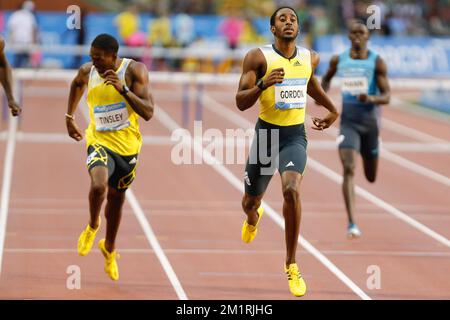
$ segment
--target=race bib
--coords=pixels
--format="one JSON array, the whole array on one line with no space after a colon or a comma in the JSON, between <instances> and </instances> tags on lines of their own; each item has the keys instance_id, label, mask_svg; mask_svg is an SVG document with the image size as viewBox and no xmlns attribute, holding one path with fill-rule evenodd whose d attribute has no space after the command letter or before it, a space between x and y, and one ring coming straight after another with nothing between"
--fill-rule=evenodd
<instances>
[{"instance_id":1,"label":"race bib","mask_svg":"<svg viewBox=\"0 0 450 320\"><path fill-rule=\"evenodd\" d=\"M307 78L289 78L284 80L282 84L275 84L275 105L276 109L292 109L305 108L306 104L307 90Z\"/></svg>"},{"instance_id":2,"label":"race bib","mask_svg":"<svg viewBox=\"0 0 450 320\"><path fill-rule=\"evenodd\" d=\"M342 80L342 85L341 89L343 93L350 93L351 95L368 94L368 81L366 77L351 77L345 78L345 76Z\"/></svg>"},{"instance_id":3,"label":"race bib","mask_svg":"<svg viewBox=\"0 0 450 320\"><path fill-rule=\"evenodd\" d=\"M102 106L98 106L94 107L94 117L97 131L115 131L120 130L126 128L130 125L128 111L125 102L118 102L118 103Z\"/></svg>"}]
</instances>

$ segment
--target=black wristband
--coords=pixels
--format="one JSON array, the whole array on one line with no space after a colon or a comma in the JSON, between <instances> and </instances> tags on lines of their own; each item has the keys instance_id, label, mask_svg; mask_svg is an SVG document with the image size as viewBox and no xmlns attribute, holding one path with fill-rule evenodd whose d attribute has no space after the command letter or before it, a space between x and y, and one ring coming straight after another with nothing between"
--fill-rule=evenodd
<instances>
[{"instance_id":1,"label":"black wristband","mask_svg":"<svg viewBox=\"0 0 450 320\"><path fill-rule=\"evenodd\" d=\"M262 90L263 91L265 90L264 83L262 79L260 79L256 82L256 86Z\"/></svg>"},{"instance_id":2,"label":"black wristband","mask_svg":"<svg viewBox=\"0 0 450 320\"><path fill-rule=\"evenodd\" d=\"M123 88L122 92L120 92L121 95L125 95L126 94L130 91L128 87L125 85L124 84L122 88Z\"/></svg>"}]
</instances>

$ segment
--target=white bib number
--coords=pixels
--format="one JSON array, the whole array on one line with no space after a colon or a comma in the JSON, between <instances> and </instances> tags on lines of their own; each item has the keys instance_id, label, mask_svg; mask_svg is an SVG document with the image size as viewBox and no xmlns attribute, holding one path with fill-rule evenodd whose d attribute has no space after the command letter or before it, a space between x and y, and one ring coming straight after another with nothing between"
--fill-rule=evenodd
<instances>
[{"instance_id":1,"label":"white bib number","mask_svg":"<svg viewBox=\"0 0 450 320\"><path fill-rule=\"evenodd\" d=\"M341 87L342 92L346 93L350 93L352 95L367 94L368 92L368 82L366 77L350 77L348 78L343 78L342 81L342 89Z\"/></svg>"},{"instance_id":2,"label":"white bib number","mask_svg":"<svg viewBox=\"0 0 450 320\"><path fill-rule=\"evenodd\" d=\"M275 84L275 105L276 109L298 109L305 108L306 104L307 90L307 78L289 78L284 80L282 84Z\"/></svg>"},{"instance_id":3,"label":"white bib number","mask_svg":"<svg viewBox=\"0 0 450 320\"><path fill-rule=\"evenodd\" d=\"M125 102L118 102L118 103L102 106L98 106L94 107L94 117L97 131L115 131L120 130L126 128L130 125L128 111Z\"/></svg>"}]
</instances>

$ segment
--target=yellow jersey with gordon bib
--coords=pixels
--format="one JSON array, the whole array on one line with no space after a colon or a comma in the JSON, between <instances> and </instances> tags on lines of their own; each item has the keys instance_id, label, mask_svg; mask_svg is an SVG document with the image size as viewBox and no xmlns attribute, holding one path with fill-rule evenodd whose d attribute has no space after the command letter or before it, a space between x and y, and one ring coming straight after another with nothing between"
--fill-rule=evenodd
<instances>
[{"instance_id":1,"label":"yellow jersey with gordon bib","mask_svg":"<svg viewBox=\"0 0 450 320\"><path fill-rule=\"evenodd\" d=\"M260 48L267 62L267 69L265 74L262 79L264 80L270 73L273 69L284 68L284 79L283 83L274 85L264 90L260 96L260 109L259 118L269 123L281 126L287 126L301 124L305 122L305 111L307 96L307 86L312 73L311 58L310 50L297 46L295 55L290 59L286 58L276 51L274 45L267 45Z\"/></svg>"},{"instance_id":2,"label":"yellow jersey with gordon bib","mask_svg":"<svg viewBox=\"0 0 450 320\"><path fill-rule=\"evenodd\" d=\"M126 100L112 85L108 85L104 83L105 79L102 78L94 66L92 66L89 77L87 96L87 102L89 109L90 123L86 131L86 136L87 146L98 144L105 146L117 154L125 156L132 155L139 153L142 143L142 138L139 130L138 115L130 106ZM119 68L115 71L122 84L126 85L125 78L125 73L132 59L123 58Z\"/></svg>"}]
</instances>

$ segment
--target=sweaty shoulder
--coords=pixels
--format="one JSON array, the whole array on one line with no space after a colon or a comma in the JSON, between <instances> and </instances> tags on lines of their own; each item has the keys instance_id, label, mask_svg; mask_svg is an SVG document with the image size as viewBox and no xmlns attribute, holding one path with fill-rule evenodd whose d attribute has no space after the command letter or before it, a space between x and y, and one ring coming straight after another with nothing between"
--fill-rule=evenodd
<instances>
[{"instance_id":1,"label":"sweaty shoulder","mask_svg":"<svg viewBox=\"0 0 450 320\"><path fill-rule=\"evenodd\" d=\"M89 74L92 67L92 62L87 62L80 66L79 71L80 73L84 75Z\"/></svg>"},{"instance_id":2,"label":"sweaty shoulder","mask_svg":"<svg viewBox=\"0 0 450 320\"><path fill-rule=\"evenodd\" d=\"M148 75L148 71L146 66L144 63L133 60L131 60L129 64L126 72L134 78L139 77L145 77Z\"/></svg>"},{"instance_id":3,"label":"sweaty shoulder","mask_svg":"<svg viewBox=\"0 0 450 320\"><path fill-rule=\"evenodd\" d=\"M88 82L90 71L92 66L92 62L88 62L86 63L82 64L78 71L78 73L75 79L75 82L79 84L85 84Z\"/></svg>"}]
</instances>

